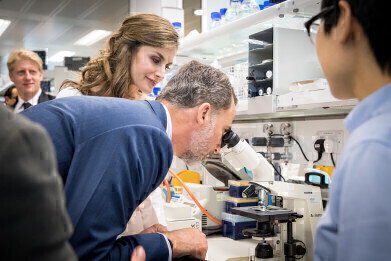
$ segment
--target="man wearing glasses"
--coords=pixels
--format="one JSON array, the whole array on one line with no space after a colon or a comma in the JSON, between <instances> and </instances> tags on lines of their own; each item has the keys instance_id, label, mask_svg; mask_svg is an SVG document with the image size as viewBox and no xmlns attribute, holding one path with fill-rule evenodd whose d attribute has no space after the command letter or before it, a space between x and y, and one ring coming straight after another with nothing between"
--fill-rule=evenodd
<instances>
[{"instance_id":1,"label":"man wearing glasses","mask_svg":"<svg viewBox=\"0 0 391 261\"><path fill-rule=\"evenodd\" d=\"M337 98L344 99L357 98L360 102L345 120L346 127L351 135L342 155L338 160L329 196L329 202L326 210L318 225L315 240L315 260L349 261L370 260L390 260L391 248L391 205L388 201L391 197L391 173L390 169L391 153L391 51L387 42L390 24L387 18L391 5L391 1L371 0L323 0L321 12L306 23L308 33L315 45L323 71L330 85L331 93Z\"/></svg>"}]
</instances>

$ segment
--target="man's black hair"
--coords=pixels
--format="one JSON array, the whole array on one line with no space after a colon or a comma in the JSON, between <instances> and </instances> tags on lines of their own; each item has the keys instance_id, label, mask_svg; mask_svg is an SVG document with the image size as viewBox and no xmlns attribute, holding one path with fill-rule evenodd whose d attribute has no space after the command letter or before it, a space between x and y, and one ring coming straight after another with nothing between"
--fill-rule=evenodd
<instances>
[{"instance_id":1,"label":"man's black hair","mask_svg":"<svg viewBox=\"0 0 391 261\"><path fill-rule=\"evenodd\" d=\"M13 85L9 87L4 94L4 97L7 97L12 98L12 91L15 87L16 89L15 85Z\"/></svg>"},{"instance_id":2,"label":"man's black hair","mask_svg":"<svg viewBox=\"0 0 391 261\"><path fill-rule=\"evenodd\" d=\"M353 15L361 25L365 34L369 41L370 47L381 69L391 75L391 49L388 44L388 36L390 31L391 21L387 18L391 9L391 1L387 0L340 0L343 1L347 1L349 4ZM324 23L325 33L328 34L332 28L337 24L340 13L338 5L339 0L322 0L322 9L333 5L336 6L335 10L329 14L324 19Z\"/></svg>"}]
</instances>

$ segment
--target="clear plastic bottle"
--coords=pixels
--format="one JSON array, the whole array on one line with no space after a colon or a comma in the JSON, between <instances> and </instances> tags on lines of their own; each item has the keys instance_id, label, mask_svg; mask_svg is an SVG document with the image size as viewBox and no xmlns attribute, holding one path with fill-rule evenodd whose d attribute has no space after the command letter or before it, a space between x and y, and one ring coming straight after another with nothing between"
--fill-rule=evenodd
<instances>
[{"instance_id":1,"label":"clear plastic bottle","mask_svg":"<svg viewBox=\"0 0 391 261\"><path fill-rule=\"evenodd\" d=\"M221 24L225 24L226 22L225 13L226 15L227 8L221 8L220 10L221 20Z\"/></svg>"},{"instance_id":2,"label":"clear plastic bottle","mask_svg":"<svg viewBox=\"0 0 391 261\"><path fill-rule=\"evenodd\" d=\"M219 12L212 12L211 15L211 20L210 29L213 29L217 27L221 24L221 16Z\"/></svg>"},{"instance_id":3,"label":"clear plastic bottle","mask_svg":"<svg viewBox=\"0 0 391 261\"><path fill-rule=\"evenodd\" d=\"M244 17L256 12L260 11L260 7L259 6L255 0L243 0L242 4L241 5L241 12L240 10L241 17Z\"/></svg>"},{"instance_id":4,"label":"clear plastic bottle","mask_svg":"<svg viewBox=\"0 0 391 261\"><path fill-rule=\"evenodd\" d=\"M230 6L227 10L225 16L226 21L229 22L233 21L239 18L240 18L241 5L240 0L230 0Z\"/></svg>"}]
</instances>

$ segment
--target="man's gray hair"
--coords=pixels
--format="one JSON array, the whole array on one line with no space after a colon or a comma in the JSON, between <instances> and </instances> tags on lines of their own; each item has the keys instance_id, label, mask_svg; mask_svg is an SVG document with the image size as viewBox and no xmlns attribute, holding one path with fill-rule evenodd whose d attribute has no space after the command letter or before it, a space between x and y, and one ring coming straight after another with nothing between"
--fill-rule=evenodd
<instances>
[{"instance_id":1,"label":"man's gray hair","mask_svg":"<svg viewBox=\"0 0 391 261\"><path fill-rule=\"evenodd\" d=\"M192 108L203 103L209 103L213 111L217 112L229 109L233 101L236 106L237 102L237 99L232 86L227 76L219 70L213 67L195 61L191 61L183 66L171 80L167 84L156 99L160 101L167 101L180 108Z\"/></svg>"}]
</instances>

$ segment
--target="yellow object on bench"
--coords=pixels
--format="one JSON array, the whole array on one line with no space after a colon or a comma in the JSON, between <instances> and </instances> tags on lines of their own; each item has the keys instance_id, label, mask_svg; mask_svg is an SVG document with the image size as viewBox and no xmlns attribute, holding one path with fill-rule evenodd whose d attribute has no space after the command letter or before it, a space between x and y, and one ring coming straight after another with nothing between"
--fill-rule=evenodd
<instances>
[{"instance_id":1,"label":"yellow object on bench","mask_svg":"<svg viewBox=\"0 0 391 261\"><path fill-rule=\"evenodd\" d=\"M198 172L194 171L186 170L184 170L179 172L178 171L177 175L183 182L187 183L191 183L200 184L200 175ZM177 186L181 186L181 184L178 180L177 178L173 177L172 180L172 186L176 187Z\"/></svg>"}]
</instances>

